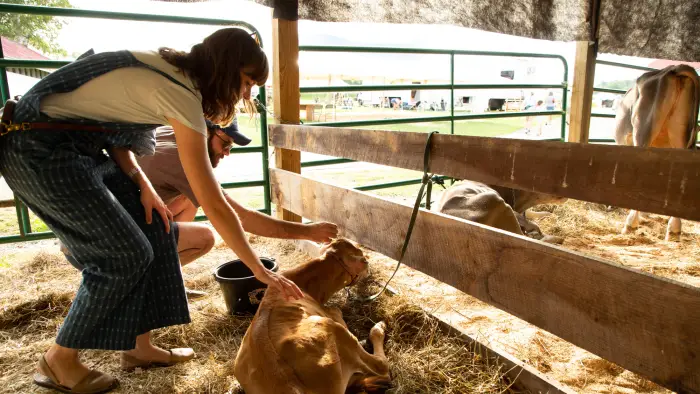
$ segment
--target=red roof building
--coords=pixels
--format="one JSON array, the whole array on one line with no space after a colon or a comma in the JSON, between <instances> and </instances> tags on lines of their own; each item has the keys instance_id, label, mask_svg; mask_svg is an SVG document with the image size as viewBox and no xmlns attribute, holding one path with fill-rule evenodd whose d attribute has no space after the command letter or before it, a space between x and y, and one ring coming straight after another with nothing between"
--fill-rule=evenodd
<instances>
[{"instance_id":1,"label":"red roof building","mask_svg":"<svg viewBox=\"0 0 700 394\"><path fill-rule=\"evenodd\" d=\"M14 41L8 39L4 37L0 37L4 57L13 59L34 60L50 60L50 59L37 52L22 45Z\"/></svg>"},{"instance_id":2,"label":"red roof building","mask_svg":"<svg viewBox=\"0 0 700 394\"><path fill-rule=\"evenodd\" d=\"M2 46L3 53L3 57L10 59L33 60L50 60L49 58L35 51L5 37L0 37L0 42ZM48 75L48 72L37 68L25 68L9 67L5 69L8 72L19 74L35 78L42 78Z\"/></svg>"}]
</instances>

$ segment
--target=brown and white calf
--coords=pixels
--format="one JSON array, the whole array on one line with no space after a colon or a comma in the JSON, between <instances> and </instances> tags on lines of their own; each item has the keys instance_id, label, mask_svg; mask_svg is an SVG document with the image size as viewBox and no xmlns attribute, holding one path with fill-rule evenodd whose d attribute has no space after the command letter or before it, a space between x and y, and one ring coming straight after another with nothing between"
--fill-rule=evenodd
<instances>
[{"instance_id":1,"label":"brown and white calf","mask_svg":"<svg viewBox=\"0 0 700 394\"><path fill-rule=\"evenodd\" d=\"M688 65L676 65L645 73L637 79L636 85L625 94L617 110L615 139L617 144L646 147L690 149L695 147L697 132L698 107L700 103L700 83L697 72ZM665 240L680 240L681 228L682 224L679 218L673 217L669 219ZM627 217L622 233L628 233L639 226L640 212L632 210Z\"/></svg>"},{"instance_id":2,"label":"brown and white calf","mask_svg":"<svg viewBox=\"0 0 700 394\"><path fill-rule=\"evenodd\" d=\"M338 239L321 250L321 256L282 274L297 284L304 293L304 299L287 302L279 292L272 288L268 289L252 322L245 335L235 361L234 374L247 394L341 394L347 391L360 392L374 392L386 390L390 386L389 367L384 351L385 325L380 322L371 329L369 337L374 349L374 355L365 351L354 335L349 332L339 309L324 306L331 296L342 288L353 284L367 273L368 263L361 250L347 240Z\"/></svg>"}]
</instances>

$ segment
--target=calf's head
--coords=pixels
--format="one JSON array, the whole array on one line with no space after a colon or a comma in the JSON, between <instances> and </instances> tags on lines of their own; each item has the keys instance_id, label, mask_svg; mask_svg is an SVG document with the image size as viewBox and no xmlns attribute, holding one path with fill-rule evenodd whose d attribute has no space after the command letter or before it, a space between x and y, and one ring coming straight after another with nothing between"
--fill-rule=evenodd
<instances>
[{"instance_id":1,"label":"calf's head","mask_svg":"<svg viewBox=\"0 0 700 394\"><path fill-rule=\"evenodd\" d=\"M283 274L298 285L300 289L321 304L327 302L333 294L345 287L352 285L367 275L369 263L357 245L345 239L337 239L329 244L322 247L320 251L321 256L287 271Z\"/></svg>"},{"instance_id":2,"label":"calf's head","mask_svg":"<svg viewBox=\"0 0 700 394\"><path fill-rule=\"evenodd\" d=\"M326 264L338 264L345 273L344 277L343 286L349 286L354 284L359 280L367 276L369 263L363 253L356 244L346 239L339 238L321 248L322 259L326 260Z\"/></svg>"}]
</instances>

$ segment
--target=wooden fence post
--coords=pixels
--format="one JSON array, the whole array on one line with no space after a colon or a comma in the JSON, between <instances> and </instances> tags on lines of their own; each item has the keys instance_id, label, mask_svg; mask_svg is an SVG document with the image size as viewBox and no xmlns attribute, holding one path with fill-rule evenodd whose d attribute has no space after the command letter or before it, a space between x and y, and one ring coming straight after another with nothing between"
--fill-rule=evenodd
<instances>
[{"instance_id":1,"label":"wooden fence post","mask_svg":"<svg viewBox=\"0 0 700 394\"><path fill-rule=\"evenodd\" d=\"M273 89L274 111L275 117L279 122L287 124L299 124L300 118L299 70L298 63L299 48L297 15L298 11L298 2L294 1L278 2L274 11L272 24L273 36ZM287 149L275 148L275 167L301 174L301 152ZM301 217L277 205L277 217L282 220L301 222Z\"/></svg>"},{"instance_id":2,"label":"wooden fence post","mask_svg":"<svg viewBox=\"0 0 700 394\"><path fill-rule=\"evenodd\" d=\"M589 131L591 115L592 98L595 69L596 54L592 43L588 41L578 41L576 44L576 56L575 61L570 113L570 125L568 138L568 142L574 142L587 143L589 138Z\"/></svg>"},{"instance_id":3,"label":"wooden fence post","mask_svg":"<svg viewBox=\"0 0 700 394\"><path fill-rule=\"evenodd\" d=\"M597 56L600 19L600 0L592 0L589 4L589 12L588 16L589 26L589 40L576 42L576 55L575 60L570 113L570 124L568 140L570 142L588 143L591 115L592 99L595 70L595 64Z\"/></svg>"}]
</instances>

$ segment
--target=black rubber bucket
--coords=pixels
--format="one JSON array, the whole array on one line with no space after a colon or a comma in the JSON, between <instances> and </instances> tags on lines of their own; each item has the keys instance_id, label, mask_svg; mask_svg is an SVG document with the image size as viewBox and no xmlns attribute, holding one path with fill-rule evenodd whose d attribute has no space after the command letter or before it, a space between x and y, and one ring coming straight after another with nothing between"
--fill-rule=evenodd
<instances>
[{"instance_id":1,"label":"black rubber bucket","mask_svg":"<svg viewBox=\"0 0 700 394\"><path fill-rule=\"evenodd\" d=\"M253 314L256 312L264 294L267 285L261 282L255 278L252 272L240 259L237 259L223 264L217 267L214 273L215 280L219 283L229 313L233 315L240 314ZM259 258L267 270L278 272L278 265L274 258Z\"/></svg>"}]
</instances>

